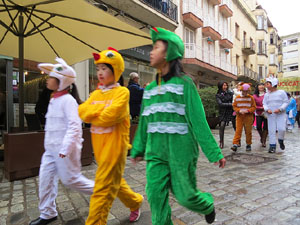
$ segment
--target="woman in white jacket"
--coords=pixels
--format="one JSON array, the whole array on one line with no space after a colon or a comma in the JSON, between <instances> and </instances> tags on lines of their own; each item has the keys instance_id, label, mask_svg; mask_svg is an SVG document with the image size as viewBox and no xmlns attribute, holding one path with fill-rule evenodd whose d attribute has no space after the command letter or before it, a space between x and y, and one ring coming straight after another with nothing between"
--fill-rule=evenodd
<instances>
[{"instance_id":1,"label":"woman in white jacket","mask_svg":"<svg viewBox=\"0 0 300 225\"><path fill-rule=\"evenodd\" d=\"M94 181L88 179L81 174L81 164L82 132L82 123L78 115L78 104L75 100L80 101L75 84L76 73L73 68L67 65L63 59L55 58L59 64L54 64L43 63L38 65L39 69L50 75L47 81L47 88L53 91L46 116L45 135L44 143L45 151L42 158L39 175L39 203L40 217L30 223L30 225L42 225L50 223L57 218L57 214L55 200L58 190L58 177L64 185L68 187L90 195L93 193ZM71 94L69 94L71 84L73 86Z\"/></svg>"}]
</instances>

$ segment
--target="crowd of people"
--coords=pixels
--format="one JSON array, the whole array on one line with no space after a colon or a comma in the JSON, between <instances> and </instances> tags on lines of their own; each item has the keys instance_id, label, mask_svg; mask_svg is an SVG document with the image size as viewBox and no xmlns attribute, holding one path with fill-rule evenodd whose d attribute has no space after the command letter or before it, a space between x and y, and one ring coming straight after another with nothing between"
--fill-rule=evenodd
<instances>
[{"instance_id":1,"label":"crowd of people","mask_svg":"<svg viewBox=\"0 0 300 225\"><path fill-rule=\"evenodd\" d=\"M252 137L252 128L255 121L255 127L260 137L261 146L265 148L268 135L269 137L269 146L268 153L276 153L276 147L277 139L281 151L285 149L284 140L285 132L287 131L292 132L296 122L298 123L298 127L300 128L299 114L300 102L300 95L295 99L290 93L277 89L278 79L271 76L267 78L265 83L260 83L256 85L253 95L251 95L251 84L239 82L233 90L230 90L228 82L219 82L218 87L218 91L216 94L216 100L219 107L219 132L220 140L219 144L220 148L224 148L224 135L225 127L231 120L235 133L231 148L235 153L241 145L241 137L243 128L245 129L246 141L246 151L251 151ZM276 132L278 137L276 138Z\"/></svg>"}]
</instances>

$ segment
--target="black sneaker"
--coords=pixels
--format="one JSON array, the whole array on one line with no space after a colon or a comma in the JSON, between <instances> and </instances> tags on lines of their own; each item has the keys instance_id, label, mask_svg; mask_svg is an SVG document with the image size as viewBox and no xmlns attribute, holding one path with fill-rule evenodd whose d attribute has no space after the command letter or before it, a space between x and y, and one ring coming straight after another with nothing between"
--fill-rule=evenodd
<instances>
[{"instance_id":1,"label":"black sneaker","mask_svg":"<svg viewBox=\"0 0 300 225\"><path fill-rule=\"evenodd\" d=\"M251 151L251 145L247 145L246 147L246 151Z\"/></svg>"},{"instance_id":2,"label":"black sneaker","mask_svg":"<svg viewBox=\"0 0 300 225\"><path fill-rule=\"evenodd\" d=\"M234 152L236 152L238 147L235 143L231 148Z\"/></svg>"},{"instance_id":3,"label":"black sneaker","mask_svg":"<svg viewBox=\"0 0 300 225\"><path fill-rule=\"evenodd\" d=\"M210 214L206 215L205 214L205 219L208 224L212 224L215 220L216 212L215 214L215 209L213 209L213 210Z\"/></svg>"},{"instance_id":4,"label":"black sneaker","mask_svg":"<svg viewBox=\"0 0 300 225\"><path fill-rule=\"evenodd\" d=\"M270 146L269 151L267 152L271 153L275 153L276 151L276 147Z\"/></svg>"},{"instance_id":5,"label":"black sneaker","mask_svg":"<svg viewBox=\"0 0 300 225\"><path fill-rule=\"evenodd\" d=\"M285 148L284 141L282 140L278 140L278 141L280 145L281 150L284 150Z\"/></svg>"}]
</instances>

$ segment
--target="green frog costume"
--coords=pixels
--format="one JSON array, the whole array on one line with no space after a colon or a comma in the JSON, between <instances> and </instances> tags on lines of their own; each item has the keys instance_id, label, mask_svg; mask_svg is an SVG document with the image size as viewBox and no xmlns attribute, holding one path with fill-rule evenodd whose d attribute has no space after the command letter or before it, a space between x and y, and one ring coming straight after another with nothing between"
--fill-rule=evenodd
<instances>
[{"instance_id":1,"label":"green frog costume","mask_svg":"<svg viewBox=\"0 0 300 225\"><path fill-rule=\"evenodd\" d=\"M147 162L146 171L147 182L146 191L152 214L152 225L169 225L173 224L171 220L171 209L168 203L169 193L170 188L180 204L193 211L206 215L210 214L214 209L212 194L199 191L196 186L196 168L199 152L198 143L210 162L217 162L224 157L208 126L201 100L192 79L185 75L179 77L168 74L163 77L162 82L154 81L146 87L144 92L138 129L135 136L131 153L131 157L135 158L139 156L144 157ZM162 28L157 28L153 27L150 32L154 44L158 40L165 40L168 44L166 61L182 58L184 53L184 45L180 37L173 33ZM166 81L164 79L165 76L172 77Z\"/></svg>"}]
</instances>

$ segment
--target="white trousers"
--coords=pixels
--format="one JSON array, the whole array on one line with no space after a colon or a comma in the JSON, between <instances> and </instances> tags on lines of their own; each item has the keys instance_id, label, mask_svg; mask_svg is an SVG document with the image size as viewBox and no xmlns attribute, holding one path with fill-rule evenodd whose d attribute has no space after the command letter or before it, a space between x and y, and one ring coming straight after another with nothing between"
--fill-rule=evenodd
<instances>
[{"instance_id":1,"label":"white trousers","mask_svg":"<svg viewBox=\"0 0 300 225\"><path fill-rule=\"evenodd\" d=\"M65 186L89 195L93 194L94 181L88 179L81 174L81 150L76 150L71 153L68 157L62 158L59 157L59 149L51 148L52 149L47 149L43 155L39 173L39 195L40 203L39 201L40 218L45 219L50 219L58 215L57 214L55 199L57 195L58 189L58 179L60 179Z\"/></svg>"},{"instance_id":2,"label":"white trousers","mask_svg":"<svg viewBox=\"0 0 300 225\"><path fill-rule=\"evenodd\" d=\"M276 145L276 131L278 131L278 139L284 140L285 133L286 129L286 114L284 113L277 114L273 113L268 115L268 128L269 140L269 144Z\"/></svg>"}]
</instances>

